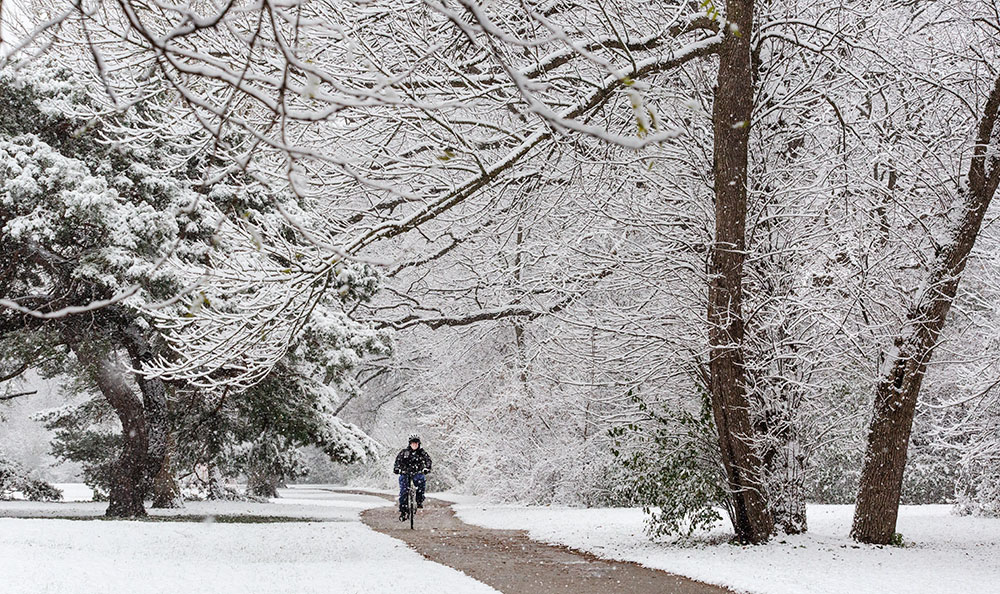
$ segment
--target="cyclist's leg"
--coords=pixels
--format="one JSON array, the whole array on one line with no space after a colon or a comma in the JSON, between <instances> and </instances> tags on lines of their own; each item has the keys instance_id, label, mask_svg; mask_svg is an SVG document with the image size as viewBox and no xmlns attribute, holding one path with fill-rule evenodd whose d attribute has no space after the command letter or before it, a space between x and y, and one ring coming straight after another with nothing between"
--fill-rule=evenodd
<instances>
[{"instance_id":1,"label":"cyclist's leg","mask_svg":"<svg viewBox=\"0 0 1000 594\"><path fill-rule=\"evenodd\" d=\"M398 506L401 513L406 512L408 505L408 498L409 482L407 474L401 473L398 478L399 488L400 489L399 493Z\"/></svg>"},{"instance_id":2,"label":"cyclist's leg","mask_svg":"<svg viewBox=\"0 0 1000 594\"><path fill-rule=\"evenodd\" d=\"M422 507L425 498L426 478L424 474L416 474L413 476L416 489L416 501L417 505Z\"/></svg>"}]
</instances>

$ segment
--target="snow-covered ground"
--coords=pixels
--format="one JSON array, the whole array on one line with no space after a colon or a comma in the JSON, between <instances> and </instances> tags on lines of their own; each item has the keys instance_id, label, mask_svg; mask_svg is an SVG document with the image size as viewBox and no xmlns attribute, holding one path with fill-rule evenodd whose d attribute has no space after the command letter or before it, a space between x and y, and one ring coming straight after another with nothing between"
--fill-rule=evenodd
<instances>
[{"instance_id":1,"label":"snow-covered ground","mask_svg":"<svg viewBox=\"0 0 1000 594\"><path fill-rule=\"evenodd\" d=\"M88 502L90 492L78 485L62 485L68 503L0 502L0 591L4 594L54 594L211 592L215 594L293 593L388 594L402 590L430 594L488 594L496 591L460 573L424 559L400 542L371 530L359 522L359 511L390 503L379 497L355 494L327 486L299 486L285 491L275 503L189 502L183 510L155 510L156 515L207 516L206 521L116 522L88 519L11 519L11 515L82 517L102 515L105 504ZM462 520L491 528L524 529L537 540L563 544L608 558L631 561L747 592L766 594L866 594L872 592L905 592L909 594L995 594L1000 588L1000 520L953 516L948 506L903 506L898 526L907 543L904 548L859 546L846 538L853 509L849 506L809 506L810 533L778 539L762 548L727 545L724 530L682 543L652 543L645 536L641 510L487 506L474 498L441 494L440 498L453 501ZM285 516L316 522L228 523L211 519L220 516Z\"/></svg>"},{"instance_id":2,"label":"snow-covered ground","mask_svg":"<svg viewBox=\"0 0 1000 594\"><path fill-rule=\"evenodd\" d=\"M643 534L644 518L640 509L597 509L491 506L464 502L454 506L461 520L491 528L527 530L532 538L546 542L562 544L607 558L630 561L742 591L765 594L864 594L876 592L918 594L995 594L1000 591L1000 520L953 516L949 506L903 506L897 526L907 543L904 548L860 546L847 538L853 506L810 506L808 510L809 534L781 537L765 547L744 547L727 544L722 529L689 543L653 543Z\"/></svg>"},{"instance_id":3,"label":"snow-covered ground","mask_svg":"<svg viewBox=\"0 0 1000 594\"><path fill-rule=\"evenodd\" d=\"M158 521L154 522L0 518L0 591L4 594L149 594L153 593L272 594L388 594L401 591L434 594L497 594L494 590L450 568L426 560L399 541L373 531L359 521L360 510L389 504L381 498L331 491L311 486L285 490L280 503L266 504L189 502L184 510L155 513L167 515L245 515L292 516L322 520L315 522L243 523ZM0 502L0 515L93 515L103 513L105 504L82 502L54 503ZM81 498L87 493L78 488L65 494L71 499Z\"/></svg>"}]
</instances>

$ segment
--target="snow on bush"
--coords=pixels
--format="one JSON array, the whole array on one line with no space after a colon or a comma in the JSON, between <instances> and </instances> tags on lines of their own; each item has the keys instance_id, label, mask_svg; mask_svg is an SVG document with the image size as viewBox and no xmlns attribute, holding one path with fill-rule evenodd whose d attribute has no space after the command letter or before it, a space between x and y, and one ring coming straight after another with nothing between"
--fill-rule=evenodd
<instances>
[{"instance_id":1,"label":"snow on bush","mask_svg":"<svg viewBox=\"0 0 1000 594\"><path fill-rule=\"evenodd\" d=\"M17 495L33 501L56 501L62 499L62 492L48 483L34 478L19 464L6 458L0 453L0 500L12 500Z\"/></svg>"}]
</instances>

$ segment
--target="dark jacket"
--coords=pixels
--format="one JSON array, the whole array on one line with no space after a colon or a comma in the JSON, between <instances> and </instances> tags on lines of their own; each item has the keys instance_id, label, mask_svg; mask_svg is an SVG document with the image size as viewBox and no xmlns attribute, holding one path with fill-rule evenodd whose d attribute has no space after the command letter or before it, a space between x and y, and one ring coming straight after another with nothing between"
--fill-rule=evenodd
<instances>
[{"instance_id":1,"label":"dark jacket","mask_svg":"<svg viewBox=\"0 0 1000 594\"><path fill-rule=\"evenodd\" d=\"M413 450L408 446L397 455L394 466L394 474L417 474L429 472L431 470L432 462L430 457L424 449L420 448Z\"/></svg>"}]
</instances>

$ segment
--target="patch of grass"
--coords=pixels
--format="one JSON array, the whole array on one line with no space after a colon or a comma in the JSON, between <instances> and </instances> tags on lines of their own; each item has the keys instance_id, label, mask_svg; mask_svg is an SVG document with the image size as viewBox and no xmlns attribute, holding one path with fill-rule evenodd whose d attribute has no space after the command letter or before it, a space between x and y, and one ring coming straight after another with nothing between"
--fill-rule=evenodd
<instances>
[{"instance_id":1,"label":"patch of grass","mask_svg":"<svg viewBox=\"0 0 1000 594\"><path fill-rule=\"evenodd\" d=\"M102 520L112 522L116 521L159 522L169 522L241 524L294 523L327 522L341 522L346 520L334 518L322 518L228 514L213 515L207 514L186 514L184 515L152 515L136 518L111 518L103 515L55 516L2 516L6 518L71 520L82 521Z\"/></svg>"},{"instance_id":2,"label":"patch of grass","mask_svg":"<svg viewBox=\"0 0 1000 594\"><path fill-rule=\"evenodd\" d=\"M315 518L280 516L266 516L235 514L230 515L223 514L219 515L151 515L141 519L142 521L163 522L181 522L255 524L280 523L302 523L330 521L322 519Z\"/></svg>"}]
</instances>

